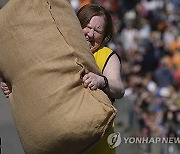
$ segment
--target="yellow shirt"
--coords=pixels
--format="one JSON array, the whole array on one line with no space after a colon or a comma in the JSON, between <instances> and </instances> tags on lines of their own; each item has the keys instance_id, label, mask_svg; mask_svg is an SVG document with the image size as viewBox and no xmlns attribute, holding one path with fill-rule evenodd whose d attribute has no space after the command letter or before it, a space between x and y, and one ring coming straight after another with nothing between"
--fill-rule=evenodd
<instances>
[{"instance_id":1,"label":"yellow shirt","mask_svg":"<svg viewBox=\"0 0 180 154\"><path fill-rule=\"evenodd\" d=\"M108 136L112 133L114 133L114 129L113 125L110 129L102 139L87 153L90 154L116 154L115 149L110 148L108 143L107 140ZM114 52L110 49L106 47L103 47L101 48L96 52L94 54L95 59L97 64L101 71L102 73L104 69L108 60L113 53Z\"/></svg>"},{"instance_id":2,"label":"yellow shirt","mask_svg":"<svg viewBox=\"0 0 180 154\"><path fill-rule=\"evenodd\" d=\"M113 53L114 52L110 49L106 47L104 47L100 48L96 53L95 51L94 56L96 63L101 71L102 73L107 63L109 58L110 58Z\"/></svg>"}]
</instances>

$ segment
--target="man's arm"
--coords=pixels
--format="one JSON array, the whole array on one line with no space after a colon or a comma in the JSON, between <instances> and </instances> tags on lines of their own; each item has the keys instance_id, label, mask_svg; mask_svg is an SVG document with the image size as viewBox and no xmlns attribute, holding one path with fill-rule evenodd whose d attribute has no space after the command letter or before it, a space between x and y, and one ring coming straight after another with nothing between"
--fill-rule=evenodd
<instances>
[{"instance_id":1,"label":"man's arm","mask_svg":"<svg viewBox=\"0 0 180 154\"><path fill-rule=\"evenodd\" d=\"M107 85L104 89L105 82L107 82L107 81L105 81L104 77L98 75L91 72L90 72L83 77L83 84L85 88L89 88L88 87L92 90L100 89L104 91L109 97L114 98L122 98L125 92L124 88L120 74L121 64L119 60L119 59L116 54L115 54L110 57L104 70L103 74L107 79L108 81L108 87Z\"/></svg>"},{"instance_id":2,"label":"man's arm","mask_svg":"<svg viewBox=\"0 0 180 154\"><path fill-rule=\"evenodd\" d=\"M1 81L1 88L3 92L7 99L9 96L11 92L12 94L12 88L9 84L4 81Z\"/></svg>"}]
</instances>

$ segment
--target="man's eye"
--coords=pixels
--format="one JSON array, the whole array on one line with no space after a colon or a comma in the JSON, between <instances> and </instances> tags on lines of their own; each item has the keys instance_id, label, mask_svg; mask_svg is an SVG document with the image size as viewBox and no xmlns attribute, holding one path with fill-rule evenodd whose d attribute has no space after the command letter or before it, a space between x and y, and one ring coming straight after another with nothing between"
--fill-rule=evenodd
<instances>
[{"instance_id":1,"label":"man's eye","mask_svg":"<svg viewBox=\"0 0 180 154\"><path fill-rule=\"evenodd\" d=\"M102 31L98 29L95 29L95 30L97 33L102 34Z\"/></svg>"},{"instance_id":2,"label":"man's eye","mask_svg":"<svg viewBox=\"0 0 180 154\"><path fill-rule=\"evenodd\" d=\"M87 27L87 28L92 29L92 27L88 26Z\"/></svg>"},{"instance_id":3,"label":"man's eye","mask_svg":"<svg viewBox=\"0 0 180 154\"><path fill-rule=\"evenodd\" d=\"M102 34L102 32L97 30L95 30L96 33L101 34Z\"/></svg>"}]
</instances>

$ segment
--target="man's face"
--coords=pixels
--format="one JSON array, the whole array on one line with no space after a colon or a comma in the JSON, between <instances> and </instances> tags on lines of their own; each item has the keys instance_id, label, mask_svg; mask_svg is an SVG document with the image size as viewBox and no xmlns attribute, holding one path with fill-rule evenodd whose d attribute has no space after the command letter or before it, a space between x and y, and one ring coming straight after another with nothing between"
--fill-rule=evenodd
<instances>
[{"instance_id":1,"label":"man's face","mask_svg":"<svg viewBox=\"0 0 180 154\"><path fill-rule=\"evenodd\" d=\"M101 16L93 16L90 21L89 23L83 30L86 40L90 48L90 49L93 53L99 48L102 43L102 42L104 35L105 21L103 17Z\"/></svg>"}]
</instances>

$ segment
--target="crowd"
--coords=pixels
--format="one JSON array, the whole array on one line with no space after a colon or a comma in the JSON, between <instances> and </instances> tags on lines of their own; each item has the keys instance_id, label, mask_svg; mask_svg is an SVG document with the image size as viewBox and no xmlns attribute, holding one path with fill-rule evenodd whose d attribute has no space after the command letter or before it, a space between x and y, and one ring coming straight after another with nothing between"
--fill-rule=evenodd
<instances>
[{"instance_id":1,"label":"crowd","mask_svg":"<svg viewBox=\"0 0 180 154\"><path fill-rule=\"evenodd\" d=\"M150 136L153 132L156 136L167 137L171 136L180 137L180 1L178 0L102 0L70 0L73 7L76 11L82 6L89 3L93 3L101 5L110 11L112 17L115 30L115 34L112 41L107 45L121 57L123 67L121 73L125 89L126 87L125 95L133 104L133 112L138 118L130 117L131 121L136 119L135 123L139 123L139 131L143 137Z\"/></svg>"},{"instance_id":2,"label":"crowd","mask_svg":"<svg viewBox=\"0 0 180 154\"><path fill-rule=\"evenodd\" d=\"M138 118L130 117L131 121L134 120L139 124L139 130L142 136L150 136L153 132L156 136L167 137L171 136L180 137L180 1L176 0L97 0L72 0L74 8L78 9L78 7L88 3L95 3L103 6L109 10L113 20L115 31L115 35L112 41L107 46L118 53L121 57L123 66L122 73L123 82L126 89L125 95L129 100L133 102L133 111Z\"/></svg>"}]
</instances>

